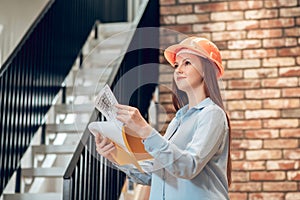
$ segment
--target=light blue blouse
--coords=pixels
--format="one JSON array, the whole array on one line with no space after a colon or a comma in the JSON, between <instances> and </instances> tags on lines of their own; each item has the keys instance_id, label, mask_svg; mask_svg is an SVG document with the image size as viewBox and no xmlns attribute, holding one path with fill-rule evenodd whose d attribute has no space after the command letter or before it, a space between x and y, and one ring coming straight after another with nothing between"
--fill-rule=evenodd
<instances>
[{"instance_id":1,"label":"light blue blouse","mask_svg":"<svg viewBox=\"0 0 300 200\"><path fill-rule=\"evenodd\" d=\"M227 172L228 146L229 145L228 128L225 112L209 98L207 98L189 110L187 105L177 112L175 117L170 123L163 137L155 129L144 141L145 149L153 156L154 160L144 162L144 168L147 172L142 174L130 166L118 166L122 170L136 182L143 184L151 184L150 200L182 200L186 199L193 200L224 200L229 199L228 195Z\"/></svg>"}]
</instances>

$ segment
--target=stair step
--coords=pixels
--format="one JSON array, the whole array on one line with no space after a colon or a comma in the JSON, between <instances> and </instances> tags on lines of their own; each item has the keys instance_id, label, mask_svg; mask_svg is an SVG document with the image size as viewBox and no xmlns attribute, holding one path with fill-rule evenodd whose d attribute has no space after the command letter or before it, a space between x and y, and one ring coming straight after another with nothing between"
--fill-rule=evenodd
<instances>
[{"instance_id":1,"label":"stair step","mask_svg":"<svg viewBox=\"0 0 300 200\"><path fill-rule=\"evenodd\" d=\"M70 86L66 87L66 92L67 96L96 96L102 88L104 85L104 83L98 83L98 85L96 84L92 86Z\"/></svg>"},{"instance_id":2,"label":"stair step","mask_svg":"<svg viewBox=\"0 0 300 200\"><path fill-rule=\"evenodd\" d=\"M47 124L46 127L46 132L51 133L79 133L84 131L87 125L88 124L81 123L83 124L78 123L74 124Z\"/></svg>"},{"instance_id":3,"label":"stair step","mask_svg":"<svg viewBox=\"0 0 300 200\"><path fill-rule=\"evenodd\" d=\"M83 113L88 113L92 112L95 106L92 104L58 104L54 106L54 112L57 114L65 114L76 113L74 114Z\"/></svg>"},{"instance_id":4,"label":"stair step","mask_svg":"<svg viewBox=\"0 0 300 200\"><path fill-rule=\"evenodd\" d=\"M74 153L77 146L75 145L36 145L32 146L32 152L35 154L70 154Z\"/></svg>"},{"instance_id":5,"label":"stair step","mask_svg":"<svg viewBox=\"0 0 300 200\"><path fill-rule=\"evenodd\" d=\"M53 167L49 168L26 168L22 169L22 176L25 177L43 177L59 178L63 177L63 176L65 172L65 168L59 167Z\"/></svg>"},{"instance_id":6,"label":"stair step","mask_svg":"<svg viewBox=\"0 0 300 200\"><path fill-rule=\"evenodd\" d=\"M119 33L121 32L130 30L132 24L127 22L118 22L114 23L107 23L99 24L98 29L100 30L98 31L101 35L102 36L106 38Z\"/></svg>"},{"instance_id":7,"label":"stair step","mask_svg":"<svg viewBox=\"0 0 300 200\"><path fill-rule=\"evenodd\" d=\"M108 67L96 68L92 66L80 69L81 70L75 69L77 70L73 70L74 77L77 79L91 79L96 80L100 78L101 77L109 77L112 71L112 67Z\"/></svg>"},{"instance_id":8,"label":"stair step","mask_svg":"<svg viewBox=\"0 0 300 200\"><path fill-rule=\"evenodd\" d=\"M62 194L60 193L16 193L14 194L4 194L3 196L3 200L62 200Z\"/></svg>"}]
</instances>

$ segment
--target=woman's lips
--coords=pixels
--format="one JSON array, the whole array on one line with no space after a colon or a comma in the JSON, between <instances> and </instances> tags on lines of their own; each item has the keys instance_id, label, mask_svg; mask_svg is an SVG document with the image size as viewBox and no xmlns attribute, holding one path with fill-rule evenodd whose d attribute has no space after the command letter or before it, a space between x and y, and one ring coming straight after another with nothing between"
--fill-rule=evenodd
<instances>
[{"instance_id":1,"label":"woman's lips","mask_svg":"<svg viewBox=\"0 0 300 200\"><path fill-rule=\"evenodd\" d=\"M179 81L185 79L187 77L180 76L176 78L178 82Z\"/></svg>"}]
</instances>

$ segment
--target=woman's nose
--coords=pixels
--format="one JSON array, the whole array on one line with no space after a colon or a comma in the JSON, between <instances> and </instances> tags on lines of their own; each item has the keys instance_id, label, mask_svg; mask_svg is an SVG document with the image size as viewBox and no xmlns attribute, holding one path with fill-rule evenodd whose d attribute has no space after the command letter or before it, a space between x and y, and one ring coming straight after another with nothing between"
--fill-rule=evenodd
<instances>
[{"instance_id":1,"label":"woman's nose","mask_svg":"<svg viewBox=\"0 0 300 200\"><path fill-rule=\"evenodd\" d=\"M178 64L178 65L175 70L176 73L182 73L183 72L183 68L182 65Z\"/></svg>"}]
</instances>

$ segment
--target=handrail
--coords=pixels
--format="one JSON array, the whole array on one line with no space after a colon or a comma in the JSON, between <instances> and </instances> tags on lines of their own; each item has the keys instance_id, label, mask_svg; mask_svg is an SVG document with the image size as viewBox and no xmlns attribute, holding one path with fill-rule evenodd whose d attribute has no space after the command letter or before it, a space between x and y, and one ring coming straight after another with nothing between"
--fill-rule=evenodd
<instances>
[{"instance_id":1,"label":"handrail","mask_svg":"<svg viewBox=\"0 0 300 200\"><path fill-rule=\"evenodd\" d=\"M82 199L111 199L113 200L118 199L126 176L121 172L112 168L107 160L97 154L95 149L94 138L86 127L79 144L72 158L64 176L63 197L64 200ZM159 63L159 48L153 49L143 48L143 40L149 40L138 31L133 31L132 38L129 42L128 47L128 51L121 60L119 67L113 74L108 82L121 104L128 94L126 91L126 81L122 84L117 83L124 74L135 67L143 65L147 63ZM134 20L136 28L155 27L159 27L159 7L158 0L147 0L140 11L139 14ZM156 85L152 84L138 89L138 90L130 103L130 105L140 108L142 115L147 119L147 109ZM103 121L104 117L95 109L90 118L89 122L96 121ZM137 71L136 73L137 81L146 77L145 72ZM158 77L158 71L154 71L158 68L153 68L153 74L156 74L156 78ZM132 45L137 45L141 48L136 49L132 48ZM152 45L158 47L159 40L157 37L156 45ZM154 79L152 83L158 83Z\"/></svg>"},{"instance_id":2,"label":"handrail","mask_svg":"<svg viewBox=\"0 0 300 200\"><path fill-rule=\"evenodd\" d=\"M87 39L94 25L96 20L102 20L106 14L103 10L106 1L111 3L112 1L119 2L119 0L72 0L72 2L65 0L54 0L49 2L47 7L25 36L9 59L5 63L5 67L1 68L0 79L0 141L0 195L14 172L20 167L20 160L30 143L31 139L38 129L45 122L45 116L52 104L52 102L59 91L65 78L79 54L83 45ZM122 13L121 17L115 17L125 22L123 7L120 12L115 12L117 14Z\"/></svg>"}]
</instances>

